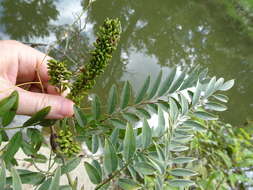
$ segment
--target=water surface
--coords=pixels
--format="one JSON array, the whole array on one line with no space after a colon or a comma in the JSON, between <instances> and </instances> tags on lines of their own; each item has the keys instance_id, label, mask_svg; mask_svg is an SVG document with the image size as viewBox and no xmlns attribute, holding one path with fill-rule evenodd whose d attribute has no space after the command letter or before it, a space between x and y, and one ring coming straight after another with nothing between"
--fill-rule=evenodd
<instances>
[{"instance_id":1,"label":"water surface","mask_svg":"<svg viewBox=\"0 0 253 190\"><path fill-rule=\"evenodd\" d=\"M136 90L149 73L154 78L162 68L166 72L174 65L184 66L189 65L193 67L198 64L208 68L210 74L227 79L236 79L236 86L226 94L230 97L227 111L221 114L222 120L235 124L241 124L248 118L253 118L253 53L253 41L240 27L227 16L222 7L218 6L210 0L204 1L197 0L193 1L177 0L166 1L162 0L96 0L83 16L81 26L86 20L87 26L80 36L70 43L72 45L66 53L73 57L74 61L81 62L86 60L86 56L80 56L83 52L87 52L89 46L94 41L97 28L106 17L117 17L122 21L123 31L121 41L111 63L104 76L97 80L96 92L105 99L109 89L113 83L121 85L124 80L130 80ZM55 0L0 0L0 39L13 39L28 42L51 44L57 39L61 39L65 30L85 8L87 1L75 0L71 1L65 0L59 1Z\"/></svg>"}]
</instances>

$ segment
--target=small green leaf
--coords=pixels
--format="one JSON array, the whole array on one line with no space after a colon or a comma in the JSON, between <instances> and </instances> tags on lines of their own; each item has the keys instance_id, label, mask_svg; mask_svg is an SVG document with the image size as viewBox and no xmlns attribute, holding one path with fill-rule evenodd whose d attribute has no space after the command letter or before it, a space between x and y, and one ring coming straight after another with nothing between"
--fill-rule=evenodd
<instances>
[{"instance_id":1,"label":"small green leaf","mask_svg":"<svg viewBox=\"0 0 253 190\"><path fill-rule=\"evenodd\" d=\"M19 132L18 132L12 137L7 146L7 147L2 156L6 163L7 162L8 162L13 159L14 156L21 146L22 144L22 134L20 130Z\"/></svg>"},{"instance_id":2,"label":"small green leaf","mask_svg":"<svg viewBox=\"0 0 253 190\"><path fill-rule=\"evenodd\" d=\"M183 125L184 126L191 127L195 130L200 131L205 131L206 129L202 124L196 121L190 120L188 120L184 122Z\"/></svg>"},{"instance_id":3,"label":"small green leaf","mask_svg":"<svg viewBox=\"0 0 253 190\"><path fill-rule=\"evenodd\" d=\"M185 151L189 149L189 147L185 146L172 146L174 147L170 147L170 151L175 152L180 152Z\"/></svg>"},{"instance_id":4,"label":"small green leaf","mask_svg":"<svg viewBox=\"0 0 253 190\"><path fill-rule=\"evenodd\" d=\"M197 172L187 169L181 168L175 168L177 169L172 169L170 172L172 175L182 177L189 176L193 176L197 175Z\"/></svg>"},{"instance_id":5,"label":"small green leaf","mask_svg":"<svg viewBox=\"0 0 253 190\"><path fill-rule=\"evenodd\" d=\"M130 98L130 92L131 94L130 90L131 91L129 82L127 80L124 84L123 90L122 91L120 105L121 109L123 109L128 105Z\"/></svg>"},{"instance_id":6,"label":"small green leaf","mask_svg":"<svg viewBox=\"0 0 253 190\"><path fill-rule=\"evenodd\" d=\"M226 91L233 87L234 85L234 80L230 80L226 82L217 90Z\"/></svg>"},{"instance_id":7,"label":"small green leaf","mask_svg":"<svg viewBox=\"0 0 253 190\"><path fill-rule=\"evenodd\" d=\"M109 174L115 171L118 167L118 157L116 153L115 149L111 142L107 139L105 139L104 156L104 166L107 173L108 174Z\"/></svg>"},{"instance_id":8,"label":"small green leaf","mask_svg":"<svg viewBox=\"0 0 253 190\"><path fill-rule=\"evenodd\" d=\"M127 120L129 122L135 123L139 121L138 115L137 117L135 114L131 113L127 112L129 113L124 113L122 114L123 118Z\"/></svg>"},{"instance_id":9,"label":"small green leaf","mask_svg":"<svg viewBox=\"0 0 253 190\"><path fill-rule=\"evenodd\" d=\"M185 78L186 72L186 70L185 70L183 71L179 74L179 75L173 82L170 88L169 89L168 93L173 93L180 87L183 82Z\"/></svg>"},{"instance_id":10,"label":"small green leaf","mask_svg":"<svg viewBox=\"0 0 253 190\"><path fill-rule=\"evenodd\" d=\"M141 117L139 118L143 118L143 117L147 119L151 118L151 116L149 112L142 108L136 108L136 113Z\"/></svg>"},{"instance_id":11,"label":"small green leaf","mask_svg":"<svg viewBox=\"0 0 253 190\"><path fill-rule=\"evenodd\" d=\"M215 90L217 90L222 86L224 82L224 78L220 78L216 81L215 86Z\"/></svg>"},{"instance_id":12,"label":"small green leaf","mask_svg":"<svg viewBox=\"0 0 253 190\"><path fill-rule=\"evenodd\" d=\"M219 103L213 102L209 102L205 104L205 108L210 110L219 111L223 111L227 110L227 107L224 105Z\"/></svg>"},{"instance_id":13,"label":"small green leaf","mask_svg":"<svg viewBox=\"0 0 253 190\"><path fill-rule=\"evenodd\" d=\"M92 135L92 152L94 155L97 151L99 147L99 139L98 135Z\"/></svg>"},{"instance_id":14,"label":"small green leaf","mask_svg":"<svg viewBox=\"0 0 253 190\"><path fill-rule=\"evenodd\" d=\"M202 111L197 111L193 113L195 114L194 115L199 118L205 120L217 120L218 119L217 116L214 115L210 113Z\"/></svg>"},{"instance_id":15,"label":"small green leaf","mask_svg":"<svg viewBox=\"0 0 253 190\"><path fill-rule=\"evenodd\" d=\"M81 160L81 158L79 157L75 157L77 158L72 159L68 161L67 161L65 165L61 166L61 175L66 174L64 173L68 173L72 171L80 164Z\"/></svg>"},{"instance_id":16,"label":"small green leaf","mask_svg":"<svg viewBox=\"0 0 253 190\"><path fill-rule=\"evenodd\" d=\"M179 90L181 91L187 88L189 88L195 85L195 84L198 79L198 72L200 67L198 66L200 65L196 65L190 72L187 78L187 75L186 77L183 82L183 83L180 88Z\"/></svg>"},{"instance_id":17,"label":"small green leaf","mask_svg":"<svg viewBox=\"0 0 253 190\"><path fill-rule=\"evenodd\" d=\"M102 178L100 174L95 167L87 162L84 162L84 164L85 168L90 180L93 184L99 184L102 180Z\"/></svg>"},{"instance_id":18,"label":"small green leaf","mask_svg":"<svg viewBox=\"0 0 253 190\"><path fill-rule=\"evenodd\" d=\"M148 104L146 105L148 109L149 110L154 113L157 114L158 110L158 106L155 104Z\"/></svg>"},{"instance_id":19,"label":"small green leaf","mask_svg":"<svg viewBox=\"0 0 253 190\"><path fill-rule=\"evenodd\" d=\"M195 91L193 95L192 102L192 106L194 107L199 101L201 93L202 87L201 83L198 81L197 82L197 83Z\"/></svg>"},{"instance_id":20,"label":"small green leaf","mask_svg":"<svg viewBox=\"0 0 253 190\"><path fill-rule=\"evenodd\" d=\"M136 149L136 140L133 128L128 122L127 127L124 139L123 146L123 155L125 160L127 161L132 158L132 157L135 153Z\"/></svg>"},{"instance_id":21,"label":"small green leaf","mask_svg":"<svg viewBox=\"0 0 253 190\"><path fill-rule=\"evenodd\" d=\"M79 126L84 127L87 123L87 119L84 113L78 106L74 105L74 115L76 119Z\"/></svg>"},{"instance_id":22,"label":"small green leaf","mask_svg":"<svg viewBox=\"0 0 253 190\"><path fill-rule=\"evenodd\" d=\"M114 128L112 133L110 137L110 142L111 140L112 144L116 145L118 140L119 132L119 128Z\"/></svg>"},{"instance_id":23,"label":"small green leaf","mask_svg":"<svg viewBox=\"0 0 253 190\"><path fill-rule=\"evenodd\" d=\"M4 161L2 160L0 171L0 189L5 189L6 181L6 167Z\"/></svg>"},{"instance_id":24,"label":"small green leaf","mask_svg":"<svg viewBox=\"0 0 253 190\"><path fill-rule=\"evenodd\" d=\"M126 125L126 123L121 120L117 119L110 119L110 121L112 124L114 126L120 129L125 129Z\"/></svg>"},{"instance_id":25,"label":"small green leaf","mask_svg":"<svg viewBox=\"0 0 253 190\"><path fill-rule=\"evenodd\" d=\"M171 118L169 118L173 121L171 122L175 122L176 121L179 114L178 106L177 105L174 99L170 98L169 103L170 107L169 112L169 114Z\"/></svg>"},{"instance_id":26,"label":"small green leaf","mask_svg":"<svg viewBox=\"0 0 253 190\"><path fill-rule=\"evenodd\" d=\"M15 91L11 93L10 96L9 96L5 98L0 101L0 116L1 114L2 113L6 113L4 112L8 111L15 106L15 105L18 100L18 93L19 92Z\"/></svg>"},{"instance_id":27,"label":"small green leaf","mask_svg":"<svg viewBox=\"0 0 253 190\"><path fill-rule=\"evenodd\" d=\"M156 79L154 83L152 88L151 89L148 93L148 99L150 99L156 95L154 94L156 94L161 82L162 76L162 70L161 70Z\"/></svg>"},{"instance_id":28,"label":"small green leaf","mask_svg":"<svg viewBox=\"0 0 253 190\"><path fill-rule=\"evenodd\" d=\"M49 178L46 180L41 184L39 189L37 190L48 190L52 180L52 178Z\"/></svg>"},{"instance_id":29,"label":"small green leaf","mask_svg":"<svg viewBox=\"0 0 253 190\"><path fill-rule=\"evenodd\" d=\"M100 109L101 105L100 107L101 104L98 96L94 94L92 97L91 105L92 109L92 114L94 118L94 120L98 120L100 116L101 112L101 107Z\"/></svg>"},{"instance_id":30,"label":"small green leaf","mask_svg":"<svg viewBox=\"0 0 253 190\"><path fill-rule=\"evenodd\" d=\"M204 98L208 98L209 96L213 94L216 89L215 90L216 77L213 77L209 82L207 86L205 91Z\"/></svg>"},{"instance_id":31,"label":"small green leaf","mask_svg":"<svg viewBox=\"0 0 253 190\"><path fill-rule=\"evenodd\" d=\"M59 190L59 186L61 173L61 167L58 167L55 172L54 177L53 177L50 185L48 190Z\"/></svg>"},{"instance_id":32,"label":"small green leaf","mask_svg":"<svg viewBox=\"0 0 253 190\"><path fill-rule=\"evenodd\" d=\"M146 162L137 162L134 167L137 171L144 175L149 175L153 174L156 170L153 166Z\"/></svg>"},{"instance_id":33,"label":"small green leaf","mask_svg":"<svg viewBox=\"0 0 253 190\"><path fill-rule=\"evenodd\" d=\"M92 160L92 164L91 162L92 166L94 166L96 168L99 173L100 176L102 176L102 169L99 162L96 160Z\"/></svg>"},{"instance_id":34,"label":"small green leaf","mask_svg":"<svg viewBox=\"0 0 253 190\"><path fill-rule=\"evenodd\" d=\"M143 148L144 148L148 147L151 142L152 138L152 130L149 125L146 119L145 118L143 122L142 135L142 144Z\"/></svg>"},{"instance_id":35,"label":"small green leaf","mask_svg":"<svg viewBox=\"0 0 253 190\"><path fill-rule=\"evenodd\" d=\"M17 172L15 168L11 168L11 174L13 179L12 182L13 190L22 190L22 185L21 180L18 173Z\"/></svg>"},{"instance_id":36,"label":"small green leaf","mask_svg":"<svg viewBox=\"0 0 253 190\"><path fill-rule=\"evenodd\" d=\"M24 123L22 127L32 126L39 125L42 120L45 119L45 118L48 114L50 112L51 108L49 105L48 107L46 107L42 109L36 113L29 119Z\"/></svg>"},{"instance_id":37,"label":"small green leaf","mask_svg":"<svg viewBox=\"0 0 253 190\"><path fill-rule=\"evenodd\" d=\"M176 67L173 67L165 80L162 84L158 92L158 96L162 96L163 95L167 92L171 85L174 79L176 72Z\"/></svg>"},{"instance_id":38,"label":"small green leaf","mask_svg":"<svg viewBox=\"0 0 253 190\"><path fill-rule=\"evenodd\" d=\"M176 187L185 187L190 186L196 184L194 182L190 180L180 179L173 179L175 180L170 180L169 183L169 185Z\"/></svg>"},{"instance_id":39,"label":"small green leaf","mask_svg":"<svg viewBox=\"0 0 253 190\"><path fill-rule=\"evenodd\" d=\"M118 184L120 187L121 188L124 190L136 190L141 189L141 186L137 183L134 181L130 179L119 179L118 182Z\"/></svg>"},{"instance_id":40,"label":"small green leaf","mask_svg":"<svg viewBox=\"0 0 253 190\"><path fill-rule=\"evenodd\" d=\"M179 157L172 159L172 163L179 164L183 164L195 161L196 159L192 157Z\"/></svg>"},{"instance_id":41,"label":"small green leaf","mask_svg":"<svg viewBox=\"0 0 253 190\"><path fill-rule=\"evenodd\" d=\"M213 95L214 98L222 102L227 103L229 99L226 95L220 94L217 94Z\"/></svg>"},{"instance_id":42,"label":"small green leaf","mask_svg":"<svg viewBox=\"0 0 253 190\"><path fill-rule=\"evenodd\" d=\"M182 110L181 111L182 115L186 115L184 114L188 113L189 107L188 102L184 95L182 94L180 94L181 104Z\"/></svg>"},{"instance_id":43,"label":"small green leaf","mask_svg":"<svg viewBox=\"0 0 253 190\"><path fill-rule=\"evenodd\" d=\"M107 110L108 114L112 114L115 110L117 102L117 94L116 85L113 85L110 90L108 100L108 105L107 103L108 107Z\"/></svg>"},{"instance_id":44,"label":"small green leaf","mask_svg":"<svg viewBox=\"0 0 253 190\"><path fill-rule=\"evenodd\" d=\"M160 136L164 133L165 129L165 120L164 116L163 111L159 105L158 108L158 125L156 129L155 127L155 134L156 136Z\"/></svg>"},{"instance_id":45,"label":"small green leaf","mask_svg":"<svg viewBox=\"0 0 253 190\"><path fill-rule=\"evenodd\" d=\"M143 86L142 87L137 94L136 101L135 99L135 104L137 104L142 101L145 96L146 93L149 87L150 81L150 76L148 76L144 82Z\"/></svg>"}]
</instances>

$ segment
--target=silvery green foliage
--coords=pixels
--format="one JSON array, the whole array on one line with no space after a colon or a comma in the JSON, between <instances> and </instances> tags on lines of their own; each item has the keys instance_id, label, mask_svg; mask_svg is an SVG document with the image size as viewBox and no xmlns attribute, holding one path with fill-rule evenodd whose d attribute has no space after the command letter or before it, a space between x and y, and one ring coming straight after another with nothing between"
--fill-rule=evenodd
<instances>
[{"instance_id":1,"label":"silvery green foliage","mask_svg":"<svg viewBox=\"0 0 253 190\"><path fill-rule=\"evenodd\" d=\"M18 95L15 91L8 97L0 101L1 124L6 127L1 129L0 142L6 141L7 145L1 150L0 189L11 188L16 189L22 189L22 184L31 184L40 190L49 189L75 189L78 182L69 180L69 186L60 186L59 181L62 175L66 174L70 178L69 173L83 163L91 182L96 185L95 189L114 189L118 187L125 190L134 189L178 189L196 185L194 177L199 174L192 167L198 164L197 158L192 157L189 144L193 139L195 132L203 132L208 128L201 122L219 119L212 111L218 112L226 110L225 104L229 99L222 92L230 89L235 84L233 80L225 82L223 78L208 78L206 70L201 70L197 67L189 71L181 71L175 67L171 69L170 73L164 77L161 71L153 81L148 75L141 88L134 96L130 82L126 81L122 89L118 91L117 85L112 86L107 99L107 103L102 102L97 95L91 95L91 109L90 113L82 111L78 106L74 106L75 117L68 120L63 120L59 122L61 129L72 130L75 138L80 143L86 143L90 153L85 152L72 158L65 158L56 150L52 156L39 154L39 149L45 141L43 135L38 129L29 127L38 125L45 126L52 126L55 122L44 118L50 112L50 107L45 107L21 125L16 127L20 130L9 139L5 131L10 130L7 125L13 121L17 107ZM17 162L14 155L21 148L27 157L26 161L33 163L42 162L46 163L50 159L48 171L41 171L17 170L13 167ZM91 158L92 162L82 162L81 156ZM55 160L58 168L51 168ZM27 130L24 139L23 129ZM106 105L105 109L100 105ZM151 124L151 120L156 121ZM10 173L5 170L9 169Z\"/></svg>"},{"instance_id":2,"label":"silvery green foliage","mask_svg":"<svg viewBox=\"0 0 253 190\"><path fill-rule=\"evenodd\" d=\"M218 120L218 116L210 112L213 111L223 111L227 109L224 104L229 100L226 96L220 93L228 90L234 85L234 80L224 82L223 78L218 79L215 77L211 78L207 77L207 70L202 71L197 67L189 71L181 71L175 67L171 69L170 73L162 81L162 72L159 73L156 79L152 83L149 75L135 96L132 93L132 88L130 83L126 81L121 92L117 92L117 88L114 84L109 93L107 105L107 113L101 113L100 101L97 96L91 100L92 110L91 112L93 117L87 124L95 129L85 134L95 133L97 138L85 138L91 152L96 153L99 146L103 148L103 153L90 164L86 163L86 170L92 182L97 185L95 189L104 189L117 186L125 190L132 189L154 189L158 190L167 188L171 189L188 187L195 184L191 177L199 174L190 168L197 159L185 154L189 147L189 143L193 138L196 131L203 132L208 128L198 121ZM156 123L151 126L149 120L157 115Z\"/></svg>"}]
</instances>

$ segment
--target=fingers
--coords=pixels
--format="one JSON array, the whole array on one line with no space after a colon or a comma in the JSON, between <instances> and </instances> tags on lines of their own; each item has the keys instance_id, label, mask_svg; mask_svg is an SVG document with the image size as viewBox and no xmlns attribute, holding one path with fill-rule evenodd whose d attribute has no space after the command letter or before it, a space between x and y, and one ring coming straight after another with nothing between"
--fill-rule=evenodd
<instances>
[{"instance_id":1,"label":"fingers","mask_svg":"<svg viewBox=\"0 0 253 190\"><path fill-rule=\"evenodd\" d=\"M52 58L41 52L29 46L23 44L19 42L11 40L7 40L5 41L1 41L1 49L5 50L4 54L8 59L8 63L13 67L15 64L15 62L18 62L17 78L17 82L20 83L28 82L33 81L37 78L37 74L38 74L42 82L47 82L49 79L47 67L47 61Z\"/></svg>"},{"instance_id":2,"label":"fingers","mask_svg":"<svg viewBox=\"0 0 253 190\"><path fill-rule=\"evenodd\" d=\"M66 117L71 117L73 114L73 102L63 97L55 95L45 94L32 92L24 91L19 91L19 106L17 112L18 114L27 115L32 115L38 111L48 106L51 106L51 110L47 118L52 119L60 119Z\"/></svg>"}]
</instances>

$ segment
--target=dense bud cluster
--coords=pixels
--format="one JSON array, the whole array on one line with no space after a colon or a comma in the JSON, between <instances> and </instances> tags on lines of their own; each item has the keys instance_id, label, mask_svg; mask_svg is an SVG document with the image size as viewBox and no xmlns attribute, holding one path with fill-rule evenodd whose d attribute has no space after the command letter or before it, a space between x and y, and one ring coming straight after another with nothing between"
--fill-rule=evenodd
<instances>
[{"instance_id":1,"label":"dense bud cluster","mask_svg":"<svg viewBox=\"0 0 253 190\"><path fill-rule=\"evenodd\" d=\"M57 151L59 154L63 155L68 158L72 157L79 153L81 149L79 144L74 140L72 132L68 130L69 131L64 130L60 130L57 135L56 142L58 146Z\"/></svg>"},{"instance_id":2,"label":"dense bud cluster","mask_svg":"<svg viewBox=\"0 0 253 190\"><path fill-rule=\"evenodd\" d=\"M80 101L82 97L85 92L93 87L95 83L95 78L99 75L104 72L104 70L108 64L108 63L112 57L112 54L114 50L115 50L120 37L121 29L120 21L117 19L106 19L104 23L99 29L96 42L93 44L95 48L94 50L90 52L91 56L91 57L88 63L84 65L82 69L81 70L82 72L78 75L76 80L75 81L72 86L70 95L69 96L71 99L77 103L80 102Z\"/></svg>"},{"instance_id":3,"label":"dense bud cluster","mask_svg":"<svg viewBox=\"0 0 253 190\"><path fill-rule=\"evenodd\" d=\"M70 88L68 80L69 80L72 74L67 68L65 62L62 62L54 60L49 60L48 63L48 73L50 77L50 81L49 79L50 84L51 84L59 88L60 92L62 92L68 88Z\"/></svg>"}]
</instances>

